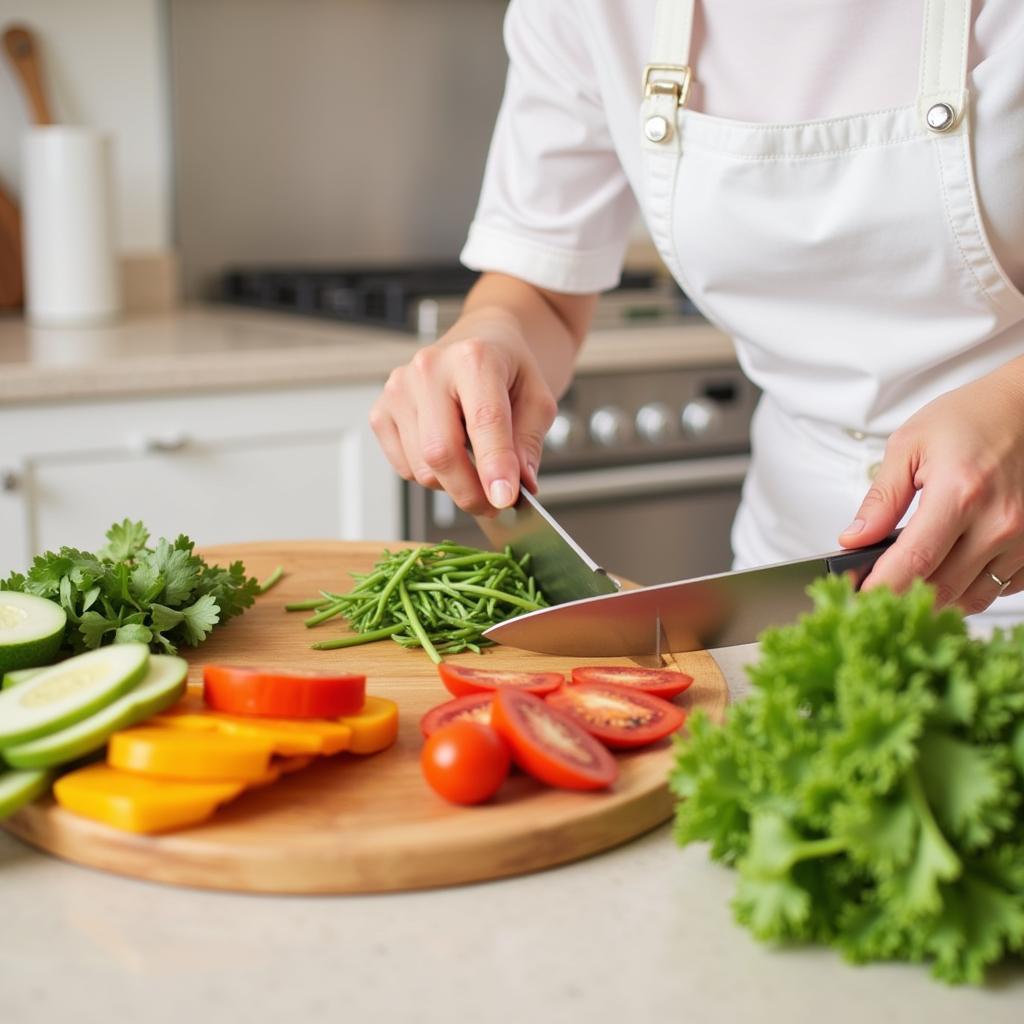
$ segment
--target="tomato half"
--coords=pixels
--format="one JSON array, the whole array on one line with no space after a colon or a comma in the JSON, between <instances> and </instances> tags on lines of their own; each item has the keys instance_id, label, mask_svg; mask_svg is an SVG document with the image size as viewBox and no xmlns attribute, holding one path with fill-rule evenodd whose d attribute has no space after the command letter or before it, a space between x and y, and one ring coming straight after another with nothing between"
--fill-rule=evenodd
<instances>
[{"instance_id":1,"label":"tomato half","mask_svg":"<svg viewBox=\"0 0 1024 1024\"><path fill-rule=\"evenodd\" d=\"M431 709L423 715L420 721L420 727L424 737L428 737L442 727L455 721L475 721L490 726L491 713L492 691L485 691L450 700Z\"/></svg>"},{"instance_id":2,"label":"tomato half","mask_svg":"<svg viewBox=\"0 0 1024 1024\"><path fill-rule=\"evenodd\" d=\"M659 697L632 688L609 683L581 683L567 687L547 696L546 700L550 705L571 718L590 734L611 748L627 748L643 746L661 739L680 728L685 720L685 711Z\"/></svg>"},{"instance_id":3,"label":"tomato half","mask_svg":"<svg viewBox=\"0 0 1024 1024\"><path fill-rule=\"evenodd\" d=\"M473 693L492 692L503 687L511 687L540 696L554 691L564 684L566 678L559 672L525 672L479 669L446 663L438 665L438 670L445 687L456 697L465 696Z\"/></svg>"},{"instance_id":4,"label":"tomato half","mask_svg":"<svg viewBox=\"0 0 1024 1024\"><path fill-rule=\"evenodd\" d=\"M428 738L421 752L421 767L426 781L439 795L452 802L467 805L483 802L495 794L507 776L510 768L510 757L508 747L500 735L491 727L477 722L463 720L452 722L440 728Z\"/></svg>"},{"instance_id":5,"label":"tomato half","mask_svg":"<svg viewBox=\"0 0 1024 1024\"><path fill-rule=\"evenodd\" d=\"M525 771L539 780L553 786L582 790L600 789L611 785L618 776L618 765L609 752L574 720L533 694L515 688L501 688L495 691L492 708L492 724L505 738L512 750L513 759Z\"/></svg>"},{"instance_id":6,"label":"tomato half","mask_svg":"<svg viewBox=\"0 0 1024 1024\"><path fill-rule=\"evenodd\" d=\"M208 707L230 714L285 718L334 718L353 714L361 710L365 702L365 675L357 674L286 672L220 665L207 665L203 667L204 699Z\"/></svg>"},{"instance_id":7,"label":"tomato half","mask_svg":"<svg viewBox=\"0 0 1024 1024\"><path fill-rule=\"evenodd\" d=\"M652 669L630 666L605 666L593 665L573 668L571 677L574 684L585 683L610 683L635 688L667 700L685 691L693 682L693 677L684 673L663 669Z\"/></svg>"}]
</instances>

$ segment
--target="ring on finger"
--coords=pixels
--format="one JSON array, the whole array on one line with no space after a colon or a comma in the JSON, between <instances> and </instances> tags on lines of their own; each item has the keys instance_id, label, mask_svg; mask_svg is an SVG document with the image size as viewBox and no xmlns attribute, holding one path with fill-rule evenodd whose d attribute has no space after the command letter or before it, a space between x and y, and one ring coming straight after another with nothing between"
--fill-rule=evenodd
<instances>
[{"instance_id":1,"label":"ring on finger","mask_svg":"<svg viewBox=\"0 0 1024 1024\"><path fill-rule=\"evenodd\" d=\"M988 569L984 570L984 573L996 584L999 589L999 593L1001 594L1012 584L1012 576L1011 576L1004 580L994 572Z\"/></svg>"}]
</instances>

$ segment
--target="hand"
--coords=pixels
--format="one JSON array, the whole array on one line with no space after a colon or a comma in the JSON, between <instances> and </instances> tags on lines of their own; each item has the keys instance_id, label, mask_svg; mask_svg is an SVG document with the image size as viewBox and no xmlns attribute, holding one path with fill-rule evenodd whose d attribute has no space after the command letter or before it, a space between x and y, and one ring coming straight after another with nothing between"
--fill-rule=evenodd
<instances>
[{"instance_id":1,"label":"hand","mask_svg":"<svg viewBox=\"0 0 1024 1024\"><path fill-rule=\"evenodd\" d=\"M489 320L485 328L486 338L461 328L459 334L418 350L410 362L392 372L370 415L370 422L391 464L404 479L447 491L459 507L476 515L511 505L517 498L521 481L535 492L543 441L558 406L533 353L511 320ZM467 438L473 449L475 468L466 449Z\"/></svg>"},{"instance_id":2,"label":"hand","mask_svg":"<svg viewBox=\"0 0 1024 1024\"><path fill-rule=\"evenodd\" d=\"M889 438L882 465L853 522L838 538L846 548L879 542L895 528L919 490L920 503L896 542L880 558L864 583L864 589L886 584L900 593L918 576L936 586L938 605L958 605L967 615L985 610L999 595L1024 591L1024 360L1016 360L995 372L946 394L926 405Z\"/></svg>"}]
</instances>

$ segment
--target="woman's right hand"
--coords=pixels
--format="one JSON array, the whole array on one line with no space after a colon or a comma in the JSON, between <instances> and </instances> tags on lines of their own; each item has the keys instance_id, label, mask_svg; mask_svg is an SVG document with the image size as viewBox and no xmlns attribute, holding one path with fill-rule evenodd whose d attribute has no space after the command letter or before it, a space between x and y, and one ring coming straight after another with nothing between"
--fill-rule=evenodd
<instances>
[{"instance_id":1,"label":"woman's right hand","mask_svg":"<svg viewBox=\"0 0 1024 1024\"><path fill-rule=\"evenodd\" d=\"M477 515L514 504L521 484L535 492L544 437L556 413L556 388L565 387L571 377L572 364L593 308L592 296L552 296L514 278L486 274L468 296L464 315L442 339L418 350L410 361L392 372L371 412L370 422L388 459L403 478L446 491L460 508ZM561 309L563 301L571 314L567 321Z\"/></svg>"}]
</instances>

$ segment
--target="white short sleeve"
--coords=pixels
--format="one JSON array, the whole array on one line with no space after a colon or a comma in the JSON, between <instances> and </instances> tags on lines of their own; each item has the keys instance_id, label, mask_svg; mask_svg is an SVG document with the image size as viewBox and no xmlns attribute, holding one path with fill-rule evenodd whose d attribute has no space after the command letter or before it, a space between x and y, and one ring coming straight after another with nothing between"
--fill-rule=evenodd
<instances>
[{"instance_id":1,"label":"white short sleeve","mask_svg":"<svg viewBox=\"0 0 1024 1024\"><path fill-rule=\"evenodd\" d=\"M503 272L555 291L583 293L605 290L617 285L636 205L625 174L614 149L598 87L598 79L580 27L576 2L568 0L512 0L505 21L505 42L510 61L506 87L489 152L478 208L460 259L470 269Z\"/></svg>"}]
</instances>

